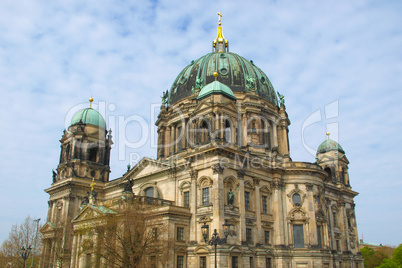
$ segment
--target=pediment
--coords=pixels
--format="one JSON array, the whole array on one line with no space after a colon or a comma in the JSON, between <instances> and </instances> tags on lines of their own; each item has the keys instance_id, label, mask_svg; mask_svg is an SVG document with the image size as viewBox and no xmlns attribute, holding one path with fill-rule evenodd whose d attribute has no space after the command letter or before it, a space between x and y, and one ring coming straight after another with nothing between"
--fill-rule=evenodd
<instances>
[{"instance_id":1,"label":"pediment","mask_svg":"<svg viewBox=\"0 0 402 268\"><path fill-rule=\"evenodd\" d=\"M56 227L55 224L54 224L50 222L45 222L47 223L43 225L40 230L41 233L52 232L53 232L53 231L55 228Z\"/></svg>"},{"instance_id":2,"label":"pediment","mask_svg":"<svg viewBox=\"0 0 402 268\"><path fill-rule=\"evenodd\" d=\"M126 175L126 177L135 178L144 177L165 170L170 167L170 165L157 160L149 159L151 158L145 158L145 157L141 159L141 161L136 164Z\"/></svg>"},{"instance_id":3,"label":"pediment","mask_svg":"<svg viewBox=\"0 0 402 268\"><path fill-rule=\"evenodd\" d=\"M115 214L116 212L112 210L102 206L103 207L99 207L91 205L88 205L83 208L73 220L72 222L76 222L94 219L105 215L108 214Z\"/></svg>"},{"instance_id":4,"label":"pediment","mask_svg":"<svg viewBox=\"0 0 402 268\"><path fill-rule=\"evenodd\" d=\"M213 108L212 107L211 103L208 102L204 100L200 102L199 102L195 109L194 108L193 114L195 114L199 113L199 112L209 108Z\"/></svg>"}]
</instances>

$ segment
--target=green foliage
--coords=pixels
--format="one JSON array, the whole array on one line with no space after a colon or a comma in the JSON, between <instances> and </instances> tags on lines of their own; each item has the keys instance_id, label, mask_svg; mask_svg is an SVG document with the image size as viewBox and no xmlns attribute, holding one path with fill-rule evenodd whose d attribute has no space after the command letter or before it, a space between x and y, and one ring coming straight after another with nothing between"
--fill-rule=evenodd
<instances>
[{"instance_id":1,"label":"green foliage","mask_svg":"<svg viewBox=\"0 0 402 268\"><path fill-rule=\"evenodd\" d=\"M381 268L400 268L401 266L397 264L397 263L392 260L388 258L385 258L379 266L376 267Z\"/></svg>"},{"instance_id":2,"label":"green foliage","mask_svg":"<svg viewBox=\"0 0 402 268\"><path fill-rule=\"evenodd\" d=\"M402 266L402 244L400 244L393 252L392 256L392 260L399 265Z\"/></svg>"}]
</instances>

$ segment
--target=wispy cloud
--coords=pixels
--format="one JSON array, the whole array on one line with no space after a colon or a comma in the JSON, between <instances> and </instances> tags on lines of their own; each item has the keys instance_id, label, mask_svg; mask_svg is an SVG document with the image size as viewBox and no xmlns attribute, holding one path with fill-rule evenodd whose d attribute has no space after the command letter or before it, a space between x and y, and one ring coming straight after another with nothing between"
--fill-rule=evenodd
<instances>
[{"instance_id":1,"label":"wispy cloud","mask_svg":"<svg viewBox=\"0 0 402 268\"><path fill-rule=\"evenodd\" d=\"M291 153L293 160L315 161L302 145L301 136L303 122L315 111L334 101L339 101L339 117L309 126L305 131L307 144L315 149L325 137L326 123L339 123L339 141L344 148L350 161L351 185L361 194L356 198L359 230L368 240L385 244L397 244L401 242L400 213L401 209L399 193L395 190L401 187L397 168L402 155L400 151L402 123L401 108L402 63L401 1L370 2L366 1L312 1L288 1L190 1L185 4L179 1L68 1L2 1L0 5L0 116L2 145L0 150L2 187L0 191L3 201L1 205L0 240L5 239L11 224L21 221L27 214L44 218L47 212L47 194L42 191L51 184L51 169L57 166L59 154L59 140L65 125L65 116L72 107L87 100L91 94L96 100L116 105L115 111L106 110L106 115L140 115L151 124L150 103L160 103L161 93L170 87L179 71L192 61L211 51L211 42L216 36L217 11L222 11L224 33L230 44L230 50L250 59L267 74L276 89L286 96L286 108L292 122L290 129ZM112 179L125 172L128 159L119 162L116 147L112 153ZM136 150L141 156L155 157L156 151L148 145ZM129 126L128 139L139 139L135 124ZM388 226L379 230L374 228L385 222ZM115 138L119 135L111 124Z\"/></svg>"}]
</instances>

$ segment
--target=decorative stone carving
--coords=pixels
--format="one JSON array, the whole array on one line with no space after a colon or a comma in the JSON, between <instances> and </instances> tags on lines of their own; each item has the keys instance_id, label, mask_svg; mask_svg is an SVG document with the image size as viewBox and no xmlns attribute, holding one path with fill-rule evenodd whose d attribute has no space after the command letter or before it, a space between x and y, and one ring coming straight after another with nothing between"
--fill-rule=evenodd
<instances>
[{"instance_id":1,"label":"decorative stone carving","mask_svg":"<svg viewBox=\"0 0 402 268\"><path fill-rule=\"evenodd\" d=\"M255 177L251 178L253 179L254 186L260 185L259 184L261 180L260 178Z\"/></svg>"},{"instance_id":2,"label":"decorative stone carving","mask_svg":"<svg viewBox=\"0 0 402 268\"><path fill-rule=\"evenodd\" d=\"M325 215L324 211L321 209L320 209L316 211L316 221L322 223L326 222Z\"/></svg>"},{"instance_id":3,"label":"decorative stone carving","mask_svg":"<svg viewBox=\"0 0 402 268\"><path fill-rule=\"evenodd\" d=\"M190 173L190 177L193 179L197 179L198 173L198 171L196 170L192 170L188 173Z\"/></svg>"},{"instance_id":4,"label":"decorative stone carving","mask_svg":"<svg viewBox=\"0 0 402 268\"><path fill-rule=\"evenodd\" d=\"M306 190L308 191L312 191L313 187L313 184L311 183L307 183L305 184L306 186Z\"/></svg>"},{"instance_id":5,"label":"decorative stone carving","mask_svg":"<svg viewBox=\"0 0 402 268\"><path fill-rule=\"evenodd\" d=\"M198 221L199 223L210 222L212 221L211 217L205 216L206 215L202 216L198 219Z\"/></svg>"},{"instance_id":6,"label":"decorative stone carving","mask_svg":"<svg viewBox=\"0 0 402 268\"><path fill-rule=\"evenodd\" d=\"M241 170L238 170L237 174L239 179L244 179L245 174L245 170L243 169L239 169Z\"/></svg>"},{"instance_id":7,"label":"decorative stone carving","mask_svg":"<svg viewBox=\"0 0 402 268\"><path fill-rule=\"evenodd\" d=\"M223 174L224 168L220 163L217 164L212 166L213 173L216 174Z\"/></svg>"}]
</instances>

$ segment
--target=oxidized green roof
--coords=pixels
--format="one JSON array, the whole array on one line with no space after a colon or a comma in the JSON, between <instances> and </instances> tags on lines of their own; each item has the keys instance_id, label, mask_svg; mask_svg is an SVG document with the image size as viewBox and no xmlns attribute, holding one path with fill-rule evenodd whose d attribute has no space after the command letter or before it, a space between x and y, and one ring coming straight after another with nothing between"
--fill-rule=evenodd
<instances>
[{"instance_id":1,"label":"oxidized green roof","mask_svg":"<svg viewBox=\"0 0 402 268\"><path fill-rule=\"evenodd\" d=\"M336 142L330 139L328 139L321 143L317 150L317 154L322 153L328 152L331 151L337 151L342 153L345 154L345 152L341 146Z\"/></svg>"},{"instance_id":2,"label":"oxidized green roof","mask_svg":"<svg viewBox=\"0 0 402 268\"><path fill-rule=\"evenodd\" d=\"M215 71L219 74L218 79L221 83L229 87L232 92L255 92L262 97L276 105L278 105L276 94L272 85L266 74L252 62L234 53L228 52L213 52L205 55L197 60L193 61L180 72L169 91L168 99L168 103L172 105L181 100L192 95L195 90L203 90L201 89L215 80L213 74Z\"/></svg>"},{"instance_id":3,"label":"oxidized green roof","mask_svg":"<svg viewBox=\"0 0 402 268\"><path fill-rule=\"evenodd\" d=\"M102 128L106 129L106 124L104 119L100 113L96 111L91 108L87 108L85 109L80 111L72 117L71 125L73 125L77 124L81 122L84 124L89 124L98 126Z\"/></svg>"},{"instance_id":4,"label":"oxidized green roof","mask_svg":"<svg viewBox=\"0 0 402 268\"><path fill-rule=\"evenodd\" d=\"M219 93L224 95L230 98L235 99L236 99L231 89L227 86L223 84L218 81L215 81L211 83L202 88L197 98L197 100L199 100L208 96L215 93Z\"/></svg>"}]
</instances>

